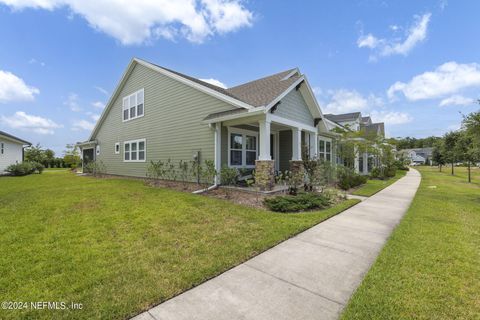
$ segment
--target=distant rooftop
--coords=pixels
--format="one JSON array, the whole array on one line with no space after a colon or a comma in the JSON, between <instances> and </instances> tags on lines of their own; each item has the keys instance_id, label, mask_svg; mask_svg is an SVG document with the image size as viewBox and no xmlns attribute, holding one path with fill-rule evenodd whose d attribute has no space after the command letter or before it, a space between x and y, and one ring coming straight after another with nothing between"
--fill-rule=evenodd
<instances>
[{"instance_id":1,"label":"distant rooftop","mask_svg":"<svg viewBox=\"0 0 480 320\"><path fill-rule=\"evenodd\" d=\"M354 113L336 114L324 114L324 117L331 121L338 122L349 121L358 119L361 115L361 113L359 112L352 112Z\"/></svg>"}]
</instances>

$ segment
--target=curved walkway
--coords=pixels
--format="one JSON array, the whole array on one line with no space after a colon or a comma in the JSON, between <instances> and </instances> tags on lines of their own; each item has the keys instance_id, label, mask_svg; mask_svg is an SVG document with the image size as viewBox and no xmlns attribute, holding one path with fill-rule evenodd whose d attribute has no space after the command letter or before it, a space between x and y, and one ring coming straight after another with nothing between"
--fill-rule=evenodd
<instances>
[{"instance_id":1,"label":"curved walkway","mask_svg":"<svg viewBox=\"0 0 480 320\"><path fill-rule=\"evenodd\" d=\"M238 319L281 320L302 319L336 319L374 261L393 230L407 210L415 194L421 179L417 170L410 170L407 175L380 192L338 215L327 220L232 269L139 315L133 319L164 320L182 320L201 319L210 320L223 319L227 320Z\"/></svg>"}]
</instances>

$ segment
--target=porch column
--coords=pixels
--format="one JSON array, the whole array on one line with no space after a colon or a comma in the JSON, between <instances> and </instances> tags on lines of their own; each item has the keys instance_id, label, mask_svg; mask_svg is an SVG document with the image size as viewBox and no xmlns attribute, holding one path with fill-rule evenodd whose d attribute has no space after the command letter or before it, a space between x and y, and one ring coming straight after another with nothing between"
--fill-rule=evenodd
<instances>
[{"instance_id":1,"label":"porch column","mask_svg":"<svg viewBox=\"0 0 480 320\"><path fill-rule=\"evenodd\" d=\"M292 161L300 161L302 160L301 151L301 130L298 128L292 128Z\"/></svg>"},{"instance_id":2,"label":"porch column","mask_svg":"<svg viewBox=\"0 0 480 320\"><path fill-rule=\"evenodd\" d=\"M311 132L310 134L309 132L310 142L310 156L312 159L317 158L318 154L318 135L315 131L315 133Z\"/></svg>"},{"instance_id":3,"label":"porch column","mask_svg":"<svg viewBox=\"0 0 480 320\"><path fill-rule=\"evenodd\" d=\"M270 149L270 121L264 120L260 120L259 123L259 145L260 149L259 160L271 160Z\"/></svg>"},{"instance_id":4,"label":"porch column","mask_svg":"<svg viewBox=\"0 0 480 320\"><path fill-rule=\"evenodd\" d=\"M368 170L368 159L369 157L367 152L366 151L363 155L363 172L364 174L368 174L369 173Z\"/></svg>"},{"instance_id":5,"label":"porch column","mask_svg":"<svg viewBox=\"0 0 480 320\"><path fill-rule=\"evenodd\" d=\"M217 173L215 177L215 183L218 184L220 183L221 158L221 126L222 126L221 122L217 122L215 125L214 138L215 142L214 147L214 154L215 152L214 161L215 169Z\"/></svg>"},{"instance_id":6,"label":"porch column","mask_svg":"<svg viewBox=\"0 0 480 320\"><path fill-rule=\"evenodd\" d=\"M267 118L259 121L259 148L260 146L259 159L255 163L255 182L260 189L265 191L272 190L274 186L275 180L275 175L274 162L271 157L270 152L270 122Z\"/></svg>"}]
</instances>

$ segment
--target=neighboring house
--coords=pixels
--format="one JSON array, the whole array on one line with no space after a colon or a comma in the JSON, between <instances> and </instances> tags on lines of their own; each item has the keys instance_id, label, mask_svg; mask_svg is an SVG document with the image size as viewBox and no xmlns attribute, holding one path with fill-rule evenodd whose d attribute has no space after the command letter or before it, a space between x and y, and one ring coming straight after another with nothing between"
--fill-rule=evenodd
<instances>
[{"instance_id":1,"label":"neighboring house","mask_svg":"<svg viewBox=\"0 0 480 320\"><path fill-rule=\"evenodd\" d=\"M410 163L411 164L427 164L432 165L432 156L433 148L416 148L412 149L404 149L399 151L398 154L405 159L407 159Z\"/></svg>"},{"instance_id":2,"label":"neighboring house","mask_svg":"<svg viewBox=\"0 0 480 320\"><path fill-rule=\"evenodd\" d=\"M354 113L338 114L324 114L325 118L351 131L364 131L368 136L384 138L385 134L384 123L373 123L370 116L362 116L361 112L352 112ZM368 174L378 163L374 156L368 153L364 153L357 156L354 164L356 171L362 174Z\"/></svg>"},{"instance_id":3,"label":"neighboring house","mask_svg":"<svg viewBox=\"0 0 480 320\"><path fill-rule=\"evenodd\" d=\"M24 146L31 146L31 143L2 131L0 131L0 174L4 173L7 167L12 164L21 163L24 158Z\"/></svg>"},{"instance_id":4,"label":"neighboring house","mask_svg":"<svg viewBox=\"0 0 480 320\"><path fill-rule=\"evenodd\" d=\"M212 160L217 170L224 166L253 169L269 178L266 185L271 185L274 180L274 172L298 168L302 158L302 147L311 155L317 155L331 162L335 157L333 144L338 135L330 131L339 124L324 117L305 75L295 68L227 89L222 88L172 70L135 58L131 62L87 141L77 144L81 151L84 164L92 160L101 160L104 164L108 174L145 177L149 161L170 159L174 162L196 160Z\"/></svg>"}]
</instances>

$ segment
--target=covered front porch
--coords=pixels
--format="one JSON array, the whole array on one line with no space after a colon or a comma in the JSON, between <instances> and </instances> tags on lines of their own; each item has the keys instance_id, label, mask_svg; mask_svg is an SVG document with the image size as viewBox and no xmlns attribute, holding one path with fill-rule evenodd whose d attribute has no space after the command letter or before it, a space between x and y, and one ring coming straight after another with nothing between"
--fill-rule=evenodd
<instances>
[{"instance_id":1,"label":"covered front porch","mask_svg":"<svg viewBox=\"0 0 480 320\"><path fill-rule=\"evenodd\" d=\"M215 162L218 172L223 166L234 167L245 172L256 170L256 182L263 190L272 190L275 182L275 175L279 172L301 170L302 156L305 152L312 157L318 154L318 129L314 126L291 120L269 113L263 113L259 115L236 119L215 122Z\"/></svg>"}]
</instances>

